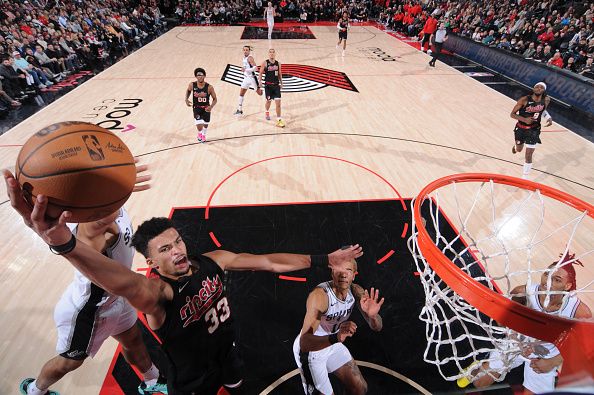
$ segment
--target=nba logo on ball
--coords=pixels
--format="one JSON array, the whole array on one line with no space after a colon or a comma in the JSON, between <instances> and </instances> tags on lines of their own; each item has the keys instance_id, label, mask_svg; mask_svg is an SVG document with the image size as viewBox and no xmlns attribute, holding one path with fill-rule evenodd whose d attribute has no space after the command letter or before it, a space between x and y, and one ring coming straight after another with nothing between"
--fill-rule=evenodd
<instances>
[{"instance_id":1,"label":"nba logo on ball","mask_svg":"<svg viewBox=\"0 0 594 395\"><path fill-rule=\"evenodd\" d=\"M17 180L21 184L25 198L31 207L39 194L45 195L48 200L46 215L52 218L58 218L63 211L70 211L72 215L68 220L72 222L89 222L98 220L118 210L126 201L134 188L136 177L136 168L133 155L120 138L110 131L94 124L83 122L63 122L48 126L30 137L19 152L15 171Z\"/></svg>"},{"instance_id":2,"label":"nba logo on ball","mask_svg":"<svg viewBox=\"0 0 594 395\"><path fill-rule=\"evenodd\" d=\"M93 161L97 161L104 160L105 156L102 149L98 139L95 135L83 135L82 137L86 145L89 155Z\"/></svg>"}]
</instances>

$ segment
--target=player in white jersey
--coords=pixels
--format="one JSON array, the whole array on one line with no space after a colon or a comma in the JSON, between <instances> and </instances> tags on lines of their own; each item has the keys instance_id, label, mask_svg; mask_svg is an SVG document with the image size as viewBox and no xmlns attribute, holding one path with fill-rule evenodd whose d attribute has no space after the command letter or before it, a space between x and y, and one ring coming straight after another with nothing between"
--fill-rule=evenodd
<instances>
[{"instance_id":1,"label":"player in white jersey","mask_svg":"<svg viewBox=\"0 0 594 395\"><path fill-rule=\"evenodd\" d=\"M328 373L334 373L350 394L363 395L367 390L367 384L348 350L342 343L356 332L357 327L354 322L348 320L356 303L363 316L373 331L382 330L382 321L379 311L385 299L379 300L379 290L372 289L368 292L358 285L352 283L357 269L356 260L351 260L352 264L345 270L332 272L332 280L320 284L309 294L306 307L307 309L302 329L293 346L294 357L299 368L305 394L310 395L320 393L327 395L334 394Z\"/></svg>"},{"instance_id":2,"label":"player in white jersey","mask_svg":"<svg viewBox=\"0 0 594 395\"><path fill-rule=\"evenodd\" d=\"M580 301L578 297L569 293L576 289L576 273L573 263L582 264L578 260L573 261L574 255L569 253L561 257L559 264L555 262L548 266L548 270L542 274L540 284L535 284L528 287L524 285L517 286L511 291L512 299L535 310L567 318L588 319L592 317L592 313L586 304ZM512 363L510 367L515 368L524 365L524 394L553 392L558 369L563 361L560 352L554 344L526 337L525 341L528 345L521 356L520 354ZM494 383L496 377L500 377L500 372L504 368L499 352L493 351L489 356L489 361L483 363L482 369L491 373L478 377L473 383L475 387L480 388L486 387ZM466 378L460 378L457 382L460 387L464 388L471 382ZM467 369L472 369L476 375L478 367L472 365Z\"/></svg>"},{"instance_id":3,"label":"player in white jersey","mask_svg":"<svg viewBox=\"0 0 594 395\"><path fill-rule=\"evenodd\" d=\"M274 18L276 15L275 10L272 4L272 2L268 2L268 5L264 12L264 18L267 22L268 28L268 39L271 41L274 24Z\"/></svg>"},{"instance_id":4,"label":"player in white jersey","mask_svg":"<svg viewBox=\"0 0 594 395\"><path fill-rule=\"evenodd\" d=\"M244 75L240 90L239 100L238 107L234 115L242 115L243 113L242 107L244 99L244 96L248 89L251 87L256 90L256 93L261 96L262 92L261 88L257 79L256 72L258 68L254 59L251 53L252 48L249 46L244 46L243 48L242 71Z\"/></svg>"},{"instance_id":5,"label":"player in white jersey","mask_svg":"<svg viewBox=\"0 0 594 395\"><path fill-rule=\"evenodd\" d=\"M75 269L74 279L63 294L55 309L54 314L58 335L56 350L58 355L45 363L36 379L28 378L22 381L20 385L21 394L38 395L46 394L57 395L56 391L47 389L68 373L80 367L88 356L93 357L107 338L113 336L122 346L122 351L126 360L137 367L145 376L138 389L139 394L167 393L166 385L157 382L159 371L152 362L143 341L141 332L136 324L137 312L124 298L109 294ZM133 232L131 221L126 211L121 209L95 222L76 224L68 224L73 234L80 240L131 270L135 250L131 244ZM137 183L147 181L150 176L138 176ZM148 185L136 185L135 191L147 189ZM147 166L139 166L137 172L145 171Z\"/></svg>"}]
</instances>

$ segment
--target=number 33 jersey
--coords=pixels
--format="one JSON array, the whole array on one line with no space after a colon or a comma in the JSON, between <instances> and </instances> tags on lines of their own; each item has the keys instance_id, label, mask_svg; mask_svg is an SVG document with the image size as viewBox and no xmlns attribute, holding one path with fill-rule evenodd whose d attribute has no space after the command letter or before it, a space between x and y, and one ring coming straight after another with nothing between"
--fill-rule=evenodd
<instances>
[{"instance_id":1,"label":"number 33 jersey","mask_svg":"<svg viewBox=\"0 0 594 395\"><path fill-rule=\"evenodd\" d=\"M223 284L224 272L213 260L205 256L201 255L192 261L192 274L175 280L160 276L161 279L171 285L174 295L171 301L165 305L166 317L162 326L155 331L162 341L162 347L170 361L174 377L169 377L177 389L198 387L211 375L221 369L221 365L234 341L233 320Z\"/></svg>"},{"instance_id":2,"label":"number 33 jersey","mask_svg":"<svg viewBox=\"0 0 594 395\"><path fill-rule=\"evenodd\" d=\"M340 324L348 320L352 312L355 301L355 299L350 289L349 290L346 299L343 301L337 297L331 287L331 281L320 283L317 287L322 288L325 292L328 298L328 310L322 315L320 323L314 334L316 336L326 336L338 332Z\"/></svg>"}]
</instances>

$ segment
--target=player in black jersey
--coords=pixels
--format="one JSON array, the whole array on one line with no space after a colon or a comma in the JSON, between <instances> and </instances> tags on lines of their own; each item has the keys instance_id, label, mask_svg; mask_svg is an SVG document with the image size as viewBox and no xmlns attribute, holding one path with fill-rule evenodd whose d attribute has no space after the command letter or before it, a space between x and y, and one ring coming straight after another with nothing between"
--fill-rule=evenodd
<instances>
[{"instance_id":1,"label":"player in black jersey","mask_svg":"<svg viewBox=\"0 0 594 395\"><path fill-rule=\"evenodd\" d=\"M336 46L338 50L342 41L343 44L342 55L344 56L345 53L348 34L348 30L350 26L349 24L349 20L347 12L344 12L342 18L340 18L337 25L338 33L338 42Z\"/></svg>"},{"instance_id":2,"label":"player in black jersey","mask_svg":"<svg viewBox=\"0 0 594 395\"><path fill-rule=\"evenodd\" d=\"M185 243L171 221L166 218L154 218L143 223L137 230L133 238L133 246L146 257L146 263L158 274L158 278L149 278L129 270L118 263L76 239L66 225L70 214L66 211L56 220L46 217L47 198L38 195L33 208L29 206L17 181L6 169L3 173L11 205L22 217L25 223L35 231L57 253L64 256L74 267L108 292L126 298L132 306L145 313L149 326L161 336L162 346L170 361L168 376L168 390L170 395L190 394L215 395L222 384L230 394L238 393L242 381L239 370L241 363L236 353L232 328L232 314L222 284L223 270L257 270L277 272L300 270L315 265L330 266L332 270L346 270L349 261L363 254L358 244L325 256L315 256L279 253L258 255L217 250L205 253L193 260L188 259Z\"/></svg>"},{"instance_id":3,"label":"player in black jersey","mask_svg":"<svg viewBox=\"0 0 594 395\"><path fill-rule=\"evenodd\" d=\"M531 95L524 96L518 100L509 116L518 121L514 130L515 138L515 144L512 149L512 153L521 152L525 144L526 145L525 162L523 166L522 178L527 179L532 166L532 157L537 144L541 143L540 137L541 127L541 118L545 119L545 127L552 125L552 119L546 110L550 102L550 98L546 94L546 84L543 82L538 82L534 87Z\"/></svg>"},{"instance_id":4,"label":"player in black jersey","mask_svg":"<svg viewBox=\"0 0 594 395\"><path fill-rule=\"evenodd\" d=\"M258 79L261 81L265 88L265 92L266 102L265 106L266 112L266 119L270 121L270 116L269 111L272 100L275 101L277 120L276 126L284 128L285 124L281 117L281 90L283 85L282 76L281 65L275 58L275 49L270 48L269 51L269 58L260 65ZM261 79L264 73L264 80Z\"/></svg>"},{"instance_id":5,"label":"player in black jersey","mask_svg":"<svg viewBox=\"0 0 594 395\"><path fill-rule=\"evenodd\" d=\"M197 68L193 71L197 81L189 83L186 93L185 101L187 106L192 106L195 123L198 131L197 138L199 142L205 142L207 129L209 125L212 108L217 104L217 98L213 86L205 82L205 78L206 74L204 68ZM192 97L192 101L189 100L190 94ZM209 100L212 96L212 102Z\"/></svg>"}]
</instances>

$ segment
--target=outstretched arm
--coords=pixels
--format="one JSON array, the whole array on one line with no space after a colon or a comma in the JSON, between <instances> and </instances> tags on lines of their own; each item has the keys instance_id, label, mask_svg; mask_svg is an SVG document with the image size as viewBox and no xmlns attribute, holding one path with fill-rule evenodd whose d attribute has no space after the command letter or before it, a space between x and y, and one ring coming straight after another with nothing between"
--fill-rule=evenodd
<instances>
[{"instance_id":1,"label":"outstretched arm","mask_svg":"<svg viewBox=\"0 0 594 395\"><path fill-rule=\"evenodd\" d=\"M304 269L308 268L312 266L312 255L307 255L280 253L258 255L243 253L238 254L223 250L217 250L203 254L213 259L224 270L245 270L268 271L279 273ZM327 265L331 268L340 269L346 267L348 262L363 255L362 249L358 244L347 248L338 250L326 256L313 256L313 264L316 265L319 260L321 265Z\"/></svg>"},{"instance_id":2,"label":"outstretched arm","mask_svg":"<svg viewBox=\"0 0 594 395\"><path fill-rule=\"evenodd\" d=\"M49 246L61 246L76 241L74 248L63 255L69 262L92 281L109 292L125 298L136 308L148 314L158 313L161 306L160 302L167 297L167 290L162 286L163 282L159 280L150 280L142 275L135 273L90 247L84 243L76 240L66 225L71 213L65 212L56 220L47 219L45 215L48 201L44 195L38 195L32 208L26 203L19 184L10 172L6 170L3 173L9 198L12 206L22 217L26 225L33 229Z\"/></svg>"},{"instance_id":3,"label":"outstretched arm","mask_svg":"<svg viewBox=\"0 0 594 395\"><path fill-rule=\"evenodd\" d=\"M379 290L372 288L370 292L367 291L357 284L352 284L352 290L357 302L360 311L366 321L372 330L377 331L381 331L383 324L382 318L379 314L379 311L384 302L383 296L379 301Z\"/></svg>"}]
</instances>

